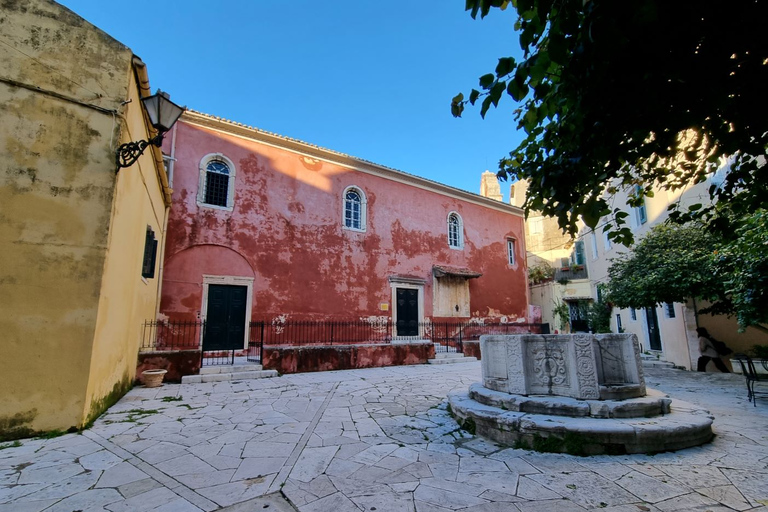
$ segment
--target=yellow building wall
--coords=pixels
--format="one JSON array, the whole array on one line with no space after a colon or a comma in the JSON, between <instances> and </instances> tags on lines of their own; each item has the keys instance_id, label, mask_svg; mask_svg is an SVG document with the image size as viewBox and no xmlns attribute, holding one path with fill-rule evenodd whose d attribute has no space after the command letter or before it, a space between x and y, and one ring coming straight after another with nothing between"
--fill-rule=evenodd
<instances>
[{"instance_id":1,"label":"yellow building wall","mask_svg":"<svg viewBox=\"0 0 768 512\"><path fill-rule=\"evenodd\" d=\"M166 207L159 172L166 172L158 166L157 158L161 158L158 148L149 147L133 166L119 170L113 204L93 346L92 359L85 403L84 418L88 421L98 415L128 390L134 382L143 321L155 319L160 281L160 255L165 239ZM120 143L148 139L151 135L147 131L136 74L131 70L127 108ZM141 275L147 226L151 227L158 242L154 277L145 279Z\"/></svg>"},{"instance_id":2,"label":"yellow building wall","mask_svg":"<svg viewBox=\"0 0 768 512\"><path fill-rule=\"evenodd\" d=\"M699 326L705 327L712 336L716 339L725 342L728 347L735 353L745 353L749 354L754 345L768 345L768 333L754 327L749 327L742 333L738 332L738 324L735 317L727 317L723 315L714 316L706 314L698 314L697 319ZM710 304L697 302L696 309L702 309ZM727 364L731 364L729 360L734 354L722 358ZM692 352L698 357L698 346L692 348ZM709 371L713 371L710 365Z\"/></svg>"},{"instance_id":3,"label":"yellow building wall","mask_svg":"<svg viewBox=\"0 0 768 512\"><path fill-rule=\"evenodd\" d=\"M118 308L128 302L131 313L144 316L149 296L157 293L155 289L134 299L135 289L118 290L112 275L121 271L112 262L113 240L120 237L116 230L128 231L125 237L142 246L147 223L157 226L156 213L139 217L133 230L112 224L137 213L126 205L135 194L123 176L115 176L114 152L120 133L122 102L127 98L133 52L63 7L47 0L22 0L3 5L2 39L6 44L0 46L0 209L0 327L3 356L0 360L0 439L28 435L35 432L83 426L94 401L123 378L132 375L128 367L136 364L136 351L122 337L135 337L128 329L118 340L116 330L103 327L116 321ZM105 345L116 342L115 354L106 357ZM143 195L154 195L150 179ZM141 108L135 100L128 107Z\"/></svg>"}]
</instances>

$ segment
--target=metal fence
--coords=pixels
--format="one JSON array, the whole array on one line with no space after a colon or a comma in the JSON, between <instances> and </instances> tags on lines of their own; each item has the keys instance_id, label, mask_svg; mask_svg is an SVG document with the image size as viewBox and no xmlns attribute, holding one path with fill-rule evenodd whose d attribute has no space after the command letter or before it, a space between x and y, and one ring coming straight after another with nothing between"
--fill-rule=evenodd
<instances>
[{"instance_id":1,"label":"metal fence","mask_svg":"<svg viewBox=\"0 0 768 512\"><path fill-rule=\"evenodd\" d=\"M293 321L251 322L251 340L260 339L265 346L274 345L305 346L374 343L386 343L419 339L433 341L437 351L461 351L463 341L477 341L482 334L521 334L528 333L549 334L549 324L509 323L490 324L473 322L424 322L408 327L407 331L409 335L401 335L406 329L387 319L371 321Z\"/></svg>"},{"instance_id":2,"label":"metal fence","mask_svg":"<svg viewBox=\"0 0 768 512\"><path fill-rule=\"evenodd\" d=\"M146 351L152 350L161 351L196 350L200 349L205 323L200 321L174 321L154 320L144 322L142 333L141 350Z\"/></svg>"},{"instance_id":3,"label":"metal fence","mask_svg":"<svg viewBox=\"0 0 768 512\"><path fill-rule=\"evenodd\" d=\"M202 365L232 364L236 357L245 357L250 362L261 363L263 345L309 346L398 342L399 341L426 340L434 343L436 352L463 352L463 342L479 340L481 335L492 334L523 334L528 333L549 334L549 324L512 323L442 322L424 322L404 328L387 319L378 320L324 321L254 321L250 323L247 349L206 350L203 342L206 326L205 321L148 321L144 323L141 350L148 351L202 350ZM410 335L401 335L404 331Z\"/></svg>"},{"instance_id":4,"label":"metal fence","mask_svg":"<svg viewBox=\"0 0 768 512\"><path fill-rule=\"evenodd\" d=\"M179 321L156 320L144 322L140 349L142 352L153 351L168 352L186 350L201 350L201 366L228 365L235 363L235 357L245 357L248 362L255 363L261 363L262 346L260 337L253 337L253 322L247 349L211 350L205 350L203 342L206 326L205 321Z\"/></svg>"}]
</instances>

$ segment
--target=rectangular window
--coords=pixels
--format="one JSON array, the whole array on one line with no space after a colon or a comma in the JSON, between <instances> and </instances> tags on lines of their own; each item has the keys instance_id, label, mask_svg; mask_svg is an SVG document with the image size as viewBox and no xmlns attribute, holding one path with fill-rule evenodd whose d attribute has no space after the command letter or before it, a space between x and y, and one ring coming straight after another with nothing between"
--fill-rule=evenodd
<instances>
[{"instance_id":1,"label":"rectangular window","mask_svg":"<svg viewBox=\"0 0 768 512\"><path fill-rule=\"evenodd\" d=\"M509 265L514 265L516 260L515 257L515 240L513 239L508 239L507 241L508 255L508 261Z\"/></svg>"},{"instance_id":2,"label":"rectangular window","mask_svg":"<svg viewBox=\"0 0 768 512\"><path fill-rule=\"evenodd\" d=\"M634 308L630 308L630 318L632 321L636 321L637 320L637 316L636 309Z\"/></svg>"},{"instance_id":3,"label":"rectangular window","mask_svg":"<svg viewBox=\"0 0 768 512\"><path fill-rule=\"evenodd\" d=\"M345 223L346 227L357 229L361 229L361 219L360 202L350 202L348 201L345 206Z\"/></svg>"},{"instance_id":4,"label":"rectangular window","mask_svg":"<svg viewBox=\"0 0 768 512\"><path fill-rule=\"evenodd\" d=\"M602 301L602 287L599 285L597 285L595 289L596 291L596 301L599 303L603 302Z\"/></svg>"},{"instance_id":5,"label":"rectangular window","mask_svg":"<svg viewBox=\"0 0 768 512\"><path fill-rule=\"evenodd\" d=\"M595 261L598 257L597 237L594 232L593 232L590 237L591 244L592 258Z\"/></svg>"},{"instance_id":6,"label":"rectangular window","mask_svg":"<svg viewBox=\"0 0 768 512\"><path fill-rule=\"evenodd\" d=\"M207 172L206 177L205 198L204 203L211 205L225 207L227 206L227 202L229 183L229 175L212 172Z\"/></svg>"},{"instance_id":7,"label":"rectangular window","mask_svg":"<svg viewBox=\"0 0 768 512\"><path fill-rule=\"evenodd\" d=\"M146 232L142 269L142 277L149 279L155 277L155 268L158 242L155 238L154 232L149 225Z\"/></svg>"},{"instance_id":8,"label":"rectangular window","mask_svg":"<svg viewBox=\"0 0 768 512\"><path fill-rule=\"evenodd\" d=\"M612 244L607 232L604 232L604 243L605 251L607 251L611 249L612 248Z\"/></svg>"},{"instance_id":9,"label":"rectangular window","mask_svg":"<svg viewBox=\"0 0 768 512\"><path fill-rule=\"evenodd\" d=\"M530 227L529 233L532 235L538 235L543 233L543 219L539 218L533 219L529 222L529 229Z\"/></svg>"},{"instance_id":10,"label":"rectangular window","mask_svg":"<svg viewBox=\"0 0 768 512\"><path fill-rule=\"evenodd\" d=\"M675 318L676 314L675 313L674 304L670 302L666 302L664 306L666 317L672 319L670 318Z\"/></svg>"},{"instance_id":11,"label":"rectangular window","mask_svg":"<svg viewBox=\"0 0 768 512\"><path fill-rule=\"evenodd\" d=\"M582 241L575 242L574 251L572 257L575 265L584 265L585 261L585 255L584 242Z\"/></svg>"},{"instance_id":12,"label":"rectangular window","mask_svg":"<svg viewBox=\"0 0 768 512\"><path fill-rule=\"evenodd\" d=\"M642 201L642 205L636 208L637 217L638 225L644 225L647 221L647 215L645 203L645 199L643 197ZM640 185L635 185L635 195L639 196L641 189Z\"/></svg>"},{"instance_id":13,"label":"rectangular window","mask_svg":"<svg viewBox=\"0 0 768 512\"><path fill-rule=\"evenodd\" d=\"M617 333L623 333L623 328L621 315L617 313L616 318Z\"/></svg>"}]
</instances>

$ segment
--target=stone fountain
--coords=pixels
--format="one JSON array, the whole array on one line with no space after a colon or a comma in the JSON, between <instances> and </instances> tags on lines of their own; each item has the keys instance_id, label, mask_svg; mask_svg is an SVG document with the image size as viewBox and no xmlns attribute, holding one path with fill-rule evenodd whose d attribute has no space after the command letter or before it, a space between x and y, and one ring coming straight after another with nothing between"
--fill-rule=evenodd
<instances>
[{"instance_id":1,"label":"stone fountain","mask_svg":"<svg viewBox=\"0 0 768 512\"><path fill-rule=\"evenodd\" d=\"M503 445L577 454L604 454L645 453L681 449L707 443L713 436L711 428L713 417L705 410L646 388L637 339L632 334L498 335L481 337L482 382L471 385L468 392L449 395L452 414L463 427Z\"/></svg>"}]
</instances>

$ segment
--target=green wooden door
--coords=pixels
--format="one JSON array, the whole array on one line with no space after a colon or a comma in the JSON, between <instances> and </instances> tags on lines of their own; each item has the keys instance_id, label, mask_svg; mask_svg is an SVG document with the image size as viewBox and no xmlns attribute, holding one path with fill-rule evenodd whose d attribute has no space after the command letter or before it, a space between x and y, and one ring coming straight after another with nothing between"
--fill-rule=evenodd
<instances>
[{"instance_id":1,"label":"green wooden door","mask_svg":"<svg viewBox=\"0 0 768 512\"><path fill-rule=\"evenodd\" d=\"M244 348L247 293L247 287L243 286L223 285L209 285L208 292L208 300L206 320L206 326L203 338L203 351L224 350L236 350Z\"/></svg>"}]
</instances>

